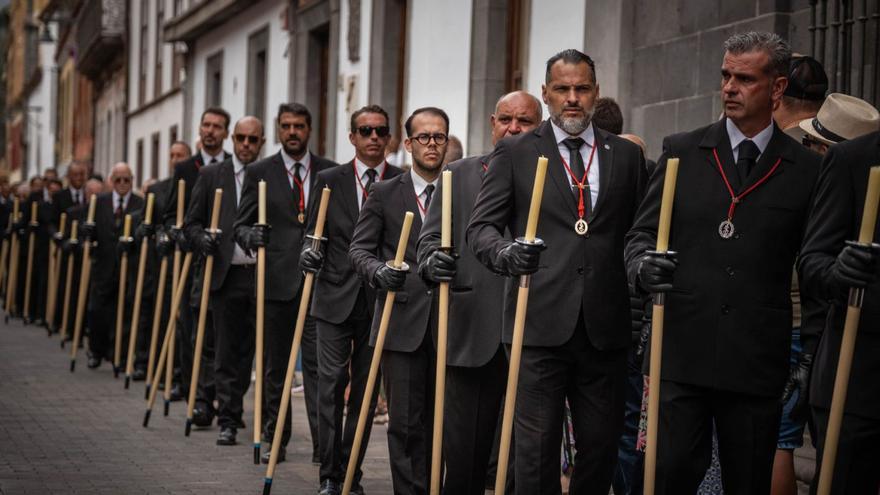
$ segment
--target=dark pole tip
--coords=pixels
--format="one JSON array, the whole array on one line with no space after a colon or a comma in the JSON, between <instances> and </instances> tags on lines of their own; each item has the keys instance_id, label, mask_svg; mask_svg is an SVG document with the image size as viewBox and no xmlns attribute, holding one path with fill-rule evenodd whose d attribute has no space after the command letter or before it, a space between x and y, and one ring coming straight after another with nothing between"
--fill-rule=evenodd
<instances>
[{"instance_id":1,"label":"dark pole tip","mask_svg":"<svg viewBox=\"0 0 880 495\"><path fill-rule=\"evenodd\" d=\"M62 349L66 348L65 347L65 341L62 339L60 343L61 350Z\"/></svg>"},{"instance_id":2,"label":"dark pole tip","mask_svg":"<svg viewBox=\"0 0 880 495\"><path fill-rule=\"evenodd\" d=\"M261 461L261 448L259 443L255 443L257 444L254 444L254 454L253 458L254 462L255 465L259 465Z\"/></svg>"},{"instance_id":3,"label":"dark pole tip","mask_svg":"<svg viewBox=\"0 0 880 495\"><path fill-rule=\"evenodd\" d=\"M148 400L151 387L150 385L146 385L145 387L144 400Z\"/></svg>"},{"instance_id":4,"label":"dark pole tip","mask_svg":"<svg viewBox=\"0 0 880 495\"><path fill-rule=\"evenodd\" d=\"M164 403L164 416L168 416L169 415L170 405L170 401L166 400Z\"/></svg>"},{"instance_id":5,"label":"dark pole tip","mask_svg":"<svg viewBox=\"0 0 880 495\"><path fill-rule=\"evenodd\" d=\"M76 361L75 360L71 360L70 365L70 372L74 372L75 370Z\"/></svg>"},{"instance_id":6,"label":"dark pole tip","mask_svg":"<svg viewBox=\"0 0 880 495\"><path fill-rule=\"evenodd\" d=\"M265 478L265 480L263 490L263 495L268 495L271 493L272 479L273 478Z\"/></svg>"},{"instance_id":7,"label":"dark pole tip","mask_svg":"<svg viewBox=\"0 0 880 495\"><path fill-rule=\"evenodd\" d=\"M131 376L130 375L126 375L124 383L124 387L127 391L129 389L130 385L130 380Z\"/></svg>"},{"instance_id":8,"label":"dark pole tip","mask_svg":"<svg viewBox=\"0 0 880 495\"><path fill-rule=\"evenodd\" d=\"M192 422L190 419L187 419L185 425L185 436L188 437L189 437L191 432Z\"/></svg>"},{"instance_id":9,"label":"dark pole tip","mask_svg":"<svg viewBox=\"0 0 880 495\"><path fill-rule=\"evenodd\" d=\"M118 378L119 376L119 368L118 368L115 366L113 366L113 372L114 378Z\"/></svg>"},{"instance_id":10,"label":"dark pole tip","mask_svg":"<svg viewBox=\"0 0 880 495\"><path fill-rule=\"evenodd\" d=\"M143 421L143 426L144 428L148 427L149 422L151 415L151 411L149 408L145 413Z\"/></svg>"}]
</instances>

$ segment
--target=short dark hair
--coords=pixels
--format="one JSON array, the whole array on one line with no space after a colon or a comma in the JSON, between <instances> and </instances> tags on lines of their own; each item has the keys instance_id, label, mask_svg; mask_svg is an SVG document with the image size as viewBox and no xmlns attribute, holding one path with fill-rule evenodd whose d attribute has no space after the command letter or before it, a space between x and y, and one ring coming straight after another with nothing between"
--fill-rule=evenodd
<instances>
[{"instance_id":1,"label":"short dark hair","mask_svg":"<svg viewBox=\"0 0 880 495\"><path fill-rule=\"evenodd\" d=\"M63 182L59 179L49 179L47 185L56 185L60 187L63 187Z\"/></svg>"},{"instance_id":2,"label":"short dark hair","mask_svg":"<svg viewBox=\"0 0 880 495\"><path fill-rule=\"evenodd\" d=\"M438 107L427 107L421 107L412 112L405 122L405 128L407 137L412 137L412 121L415 116L422 113L429 113L442 118L445 122L447 134L449 131L449 118L445 111L439 108Z\"/></svg>"},{"instance_id":3,"label":"short dark hair","mask_svg":"<svg viewBox=\"0 0 880 495\"><path fill-rule=\"evenodd\" d=\"M566 49L559 52L548 59L546 66L545 79L545 83L549 83L551 79L551 70L554 64L560 61L564 63L577 65L578 64L585 63L590 67L592 75L592 82L596 83L596 71L595 62L586 54L576 49Z\"/></svg>"},{"instance_id":4,"label":"short dark hair","mask_svg":"<svg viewBox=\"0 0 880 495\"><path fill-rule=\"evenodd\" d=\"M624 124L622 112L618 104L613 98L607 97L602 97L597 100L593 112L592 121L597 127L613 134L618 135L622 133Z\"/></svg>"},{"instance_id":5,"label":"short dark hair","mask_svg":"<svg viewBox=\"0 0 880 495\"><path fill-rule=\"evenodd\" d=\"M276 123L280 123L280 119L283 114L288 113L298 116L304 117L307 125L311 128L312 122L312 117L308 108L303 104L292 102L294 103L283 103L279 105L276 119Z\"/></svg>"},{"instance_id":6,"label":"short dark hair","mask_svg":"<svg viewBox=\"0 0 880 495\"><path fill-rule=\"evenodd\" d=\"M191 149L190 145L186 142L181 140L177 140L173 142L172 142L169 148L169 149L174 146L177 145L181 145L185 147L188 153L191 153Z\"/></svg>"},{"instance_id":7,"label":"short dark hair","mask_svg":"<svg viewBox=\"0 0 880 495\"><path fill-rule=\"evenodd\" d=\"M354 112L351 116L350 121L350 130L353 134L356 130L356 119L361 115L368 113L374 113L382 115L386 121L386 125L390 126L390 120L388 115L386 111L379 105L372 104L362 107Z\"/></svg>"},{"instance_id":8,"label":"short dark hair","mask_svg":"<svg viewBox=\"0 0 880 495\"><path fill-rule=\"evenodd\" d=\"M202 122L207 114L211 114L218 115L224 118L225 122L224 129L228 130L231 118L228 112L222 108L218 107L207 107L203 112L199 121Z\"/></svg>"}]
</instances>

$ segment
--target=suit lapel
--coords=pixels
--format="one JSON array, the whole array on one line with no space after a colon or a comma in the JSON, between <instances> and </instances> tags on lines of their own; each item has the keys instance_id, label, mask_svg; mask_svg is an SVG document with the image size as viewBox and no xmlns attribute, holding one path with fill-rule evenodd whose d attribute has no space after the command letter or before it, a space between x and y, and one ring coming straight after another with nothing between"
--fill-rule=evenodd
<instances>
[{"instance_id":1,"label":"suit lapel","mask_svg":"<svg viewBox=\"0 0 880 495\"><path fill-rule=\"evenodd\" d=\"M590 223L597 215L599 209L605 201L608 193L609 186L612 181L612 175L614 170L613 163L613 146L607 144L605 137L599 129L594 126L594 145L598 147L596 151L600 175L599 180L599 191L596 203L593 206L589 219Z\"/></svg>"},{"instance_id":2,"label":"suit lapel","mask_svg":"<svg viewBox=\"0 0 880 495\"><path fill-rule=\"evenodd\" d=\"M780 159L784 162L792 162L793 161L785 142L787 138L781 130L774 124L773 133L767 147L761 155L745 182L743 190L757 182L767 174ZM780 163L780 166L776 168L773 177L774 177L784 172L784 163Z\"/></svg>"},{"instance_id":3,"label":"suit lapel","mask_svg":"<svg viewBox=\"0 0 880 495\"><path fill-rule=\"evenodd\" d=\"M726 120L722 119L711 126L704 136L700 144L701 148L705 149L707 162L714 169L718 172L718 165L716 161L715 151L720 161L725 174L734 192L738 192L742 189L738 174L736 170L729 138L726 131ZM723 180L719 171L719 180Z\"/></svg>"},{"instance_id":4,"label":"suit lapel","mask_svg":"<svg viewBox=\"0 0 880 495\"><path fill-rule=\"evenodd\" d=\"M275 157L272 165L267 172L267 178L272 181L276 182L280 187L282 192L286 197L286 201L289 206L289 211L295 213L296 209L294 204L293 195L293 191L290 184L290 181L285 164L280 151Z\"/></svg>"},{"instance_id":5,"label":"suit lapel","mask_svg":"<svg viewBox=\"0 0 880 495\"><path fill-rule=\"evenodd\" d=\"M539 156L543 156L548 158L548 174L556 187L562 200L569 208L574 217L577 218L577 208L571 186L571 182L563 165L553 131L549 120L543 123L535 132L539 136L536 145ZM526 172L522 170L514 170L514 174L520 174ZM530 166L528 170L530 174L534 173L535 168Z\"/></svg>"},{"instance_id":6,"label":"suit lapel","mask_svg":"<svg viewBox=\"0 0 880 495\"><path fill-rule=\"evenodd\" d=\"M400 180L400 186L399 191L403 201L404 211L412 211L414 214L414 219L412 228L415 232L419 232L421 230L422 222L419 205L415 193L414 185L411 179L410 172L404 172Z\"/></svg>"},{"instance_id":7,"label":"suit lapel","mask_svg":"<svg viewBox=\"0 0 880 495\"><path fill-rule=\"evenodd\" d=\"M237 213L236 194L236 182L235 178L234 165L231 161L227 160L220 165L219 176L220 187L224 192L222 201L221 218L230 216L234 219ZM227 223L221 220L222 225Z\"/></svg>"},{"instance_id":8,"label":"suit lapel","mask_svg":"<svg viewBox=\"0 0 880 495\"><path fill-rule=\"evenodd\" d=\"M357 197L361 192L355 184L354 161L351 161L344 167L340 169L340 182L339 186L345 207L350 218L356 223L359 213Z\"/></svg>"}]
</instances>

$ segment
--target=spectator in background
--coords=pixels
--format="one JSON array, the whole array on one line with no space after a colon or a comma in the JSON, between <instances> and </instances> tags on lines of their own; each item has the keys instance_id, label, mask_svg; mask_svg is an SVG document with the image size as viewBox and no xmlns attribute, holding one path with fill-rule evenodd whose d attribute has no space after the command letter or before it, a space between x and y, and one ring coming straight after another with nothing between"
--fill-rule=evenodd
<instances>
[{"instance_id":1,"label":"spectator in background","mask_svg":"<svg viewBox=\"0 0 880 495\"><path fill-rule=\"evenodd\" d=\"M804 132L797 126L801 120L815 117L825 98L825 94L828 90L828 78L822 65L810 56L796 55L791 60L788 78L788 85L781 100L776 104L773 113L773 117L779 127L790 136L799 141L803 138Z\"/></svg>"},{"instance_id":2,"label":"spectator in background","mask_svg":"<svg viewBox=\"0 0 880 495\"><path fill-rule=\"evenodd\" d=\"M623 116L620 108L618 104L613 98L607 97L602 97L597 100L594 110L592 118L593 123L600 128L615 135L620 135L623 130Z\"/></svg>"},{"instance_id":3,"label":"spectator in background","mask_svg":"<svg viewBox=\"0 0 880 495\"><path fill-rule=\"evenodd\" d=\"M444 167L448 164L454 161L460 160L463 156L463 147L462 143L459 138L455 136L450 134L448 138L447 151L442 165Z\"/></svg>"}]
</instances>

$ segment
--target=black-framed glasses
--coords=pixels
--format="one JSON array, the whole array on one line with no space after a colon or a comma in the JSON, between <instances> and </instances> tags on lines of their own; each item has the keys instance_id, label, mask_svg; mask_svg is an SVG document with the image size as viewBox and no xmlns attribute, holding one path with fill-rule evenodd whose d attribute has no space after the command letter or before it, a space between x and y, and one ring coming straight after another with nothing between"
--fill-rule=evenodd
<instances>
[{"instance_id":1,"label":"black-framed glasses","mask_svg":"<svg viewBox=\"0 0 880 495\"><path fill-rule=\"evenodd\" d=\"M234 134L234 138L238 143L242 143L246 141L250 144L258 144L260 140L260 136L250 135L238 134Z\"/></svg>"},{"instance_id":2,"label":"black-framed glasses","mask_svg":"<svg viewBox=\"0 0 880 495\"><path fill-rule=\"evenodd\" d=\"M365 137L370 137L375 130L377 136L381 138L389 136L390 132L389 126L359 126L356 130L360 136Z\"/></svg>"},{"instance_id":3,"label":"black-framed glasses","mask_svg":"<svg viewBox=\"0 0 880 495\"><path fill-rule=\"evenodd\" d=\"M436 144L441 146L448 141L448 136L442 133L438 133L432 134L423 133L411 138L423 145L428 145L432 138Z\"/></svg>"},{"instance_id":4,"label":"black-framed glasses","mask_svg":"<svg viewBox=\"0 0 880 495\"><path fill-rule=\"evenodd\" d=\"M133 179L129 177L115 177L113 180L114 183L130 183Z\"/></svg>"}]
</instances>

